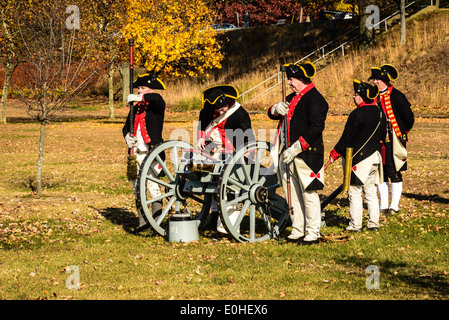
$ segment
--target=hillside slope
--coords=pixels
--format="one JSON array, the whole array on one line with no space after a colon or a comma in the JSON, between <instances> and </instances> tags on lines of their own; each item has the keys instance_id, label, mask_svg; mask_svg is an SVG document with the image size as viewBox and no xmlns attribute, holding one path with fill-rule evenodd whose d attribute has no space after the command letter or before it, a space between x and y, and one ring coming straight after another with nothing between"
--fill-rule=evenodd
<instances>
[{"instance_id":1,"label":"hillside slope","mask_svg":"<svg viewBox=\"0 0 449 320\"><path fill-rule=\"evenodd\" d=\"M226 79L238 78L248 73L277 65L295 61L342 35L358 25L355 19L349 20L330 20L326 21L316 20L309 23L300 23L280 25L261 26L224 32L218 34L218 39L222 45L221 51L226 58L222 61L223 68L215 71L215 75L219 77L225 75Z\"/></svg>"},{"instance_id":2,"label":"hillside slope","mask_svg":"<svg viewBox=\"0 0 449 320\"><path fill-rule=\"evenodd\" d=\"M369 77L371 67L387 63L394 65L399 71L399 77L394 85L406 94L412 104L413 109L418 116L449 117L449 95L448 91L449 75L449 9L434 10L431 6L407 19L407 40L405 46L400 46L400 24L377 36L374 44L363 50L348 49L345 56L339 56L325 60L326 65L317 64L318 73L313 80L330 104L330 113L339 114L347 114L353 109L352 94L352 82L354 78L366 81ZM280 64L295 61L353 27L353 25L340 21L341 24L329 25L299 25L274 26L260 30L244 31L252 32L253 40L248 40L244 33L230 32L225 34L228 41L224 47L226 57L223 68L219 73L222 78L215 81L234 83L242 93L278 72ZM255 101L245 101L246 108L254 110L264 110L281 96L279 86ZM290 36L294 32L301 34L304 38Z\"/></svg>"},{"instance_id":3,"label":"hillside slope","mask_svg":"<svg viewBox=\"0 0 449 320\"><path fill-rule=\"evenodd\" d=\"M400 46L400 29L399 25L378 36L374 45L362 51L355 51L343 57L336 58L333 62L320 70L314 80L327 99L330 105L330 113L348 113L353 107L352 98L352 82L354 78L366 81L370 75L370 68L385 63L393 64L399 70L399 77L394 84L397 88L404 92L412 104L413 109L416 115L426 116L449 117L449 94L448 90L449 78L449 9L441 9L421 13L407 19L407 38L405 46Z\"/></svg>"}]
</instances>

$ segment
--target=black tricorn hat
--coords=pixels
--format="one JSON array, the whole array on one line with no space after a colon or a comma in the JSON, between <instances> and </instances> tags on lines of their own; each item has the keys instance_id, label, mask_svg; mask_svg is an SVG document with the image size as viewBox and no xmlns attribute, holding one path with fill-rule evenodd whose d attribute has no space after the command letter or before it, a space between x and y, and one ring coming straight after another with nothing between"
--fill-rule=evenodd
<instances>
[{"instance_id":1,"label":"black tricorn hat","mask_svg":"<svg viewBox=\"0 0 449 320\"><path fill-rule=\"evenodd\" d=\"M141 75L139 74L137 79L133 82L133 87L136 88L140 86L148 87L154 89L156 89L165 90L166 88L165 84L154 74L150 73L146 73Z\"/></svg>"},{"instance_id":2,"label":"black tricorn hat","mask_svg":"<svg viewBox=\"0 0 449 320\"><path fill-rule=\"evenodd\" d=\"M284 65L286 72L288 78L305 79L309 79L316 75L316 69L313 63L311 62L306 62L304 63L298 64L292 63L294 64L288 64Z\"/></svg>"},{"instance_id":3,"label":"black tricorn hat","mask_svg":"<svg viewBox=\"0 0 449 320\"><path fill-rule=\"evenodd\" d=\"M379 67L372 67L371 70L371 77L367 80L376 79L377 79L388 82L396 80L398 77L398 73L397 69L393 66L388 64L384 64Z\"/></svg>"},{"instance_id":4,"label":"black tricorn hat","mask_svg":"<svg viewBox=\"0 0 449 320\"><path fill-rule=\"evenodd\" d=\"M202 94L202 108L212 107L214 109L219 109L228 104L232 101L238 99L239 95L238 90L234 86L230 85L219 85L208 88Z\"/></svg>"},{"instance_id":5,"label":"black tricorn hat","mask_svg":"<svg viewBox=\"0 0 449 320\"><path fill-rule=\"evenodd\" d=\"M378 96L379 92L379 88L377 84L373 85L355 79L353 80L354 92L360 95L364 100L368 99L369 100L373 100Z\"/></svg>"}]
</instances>

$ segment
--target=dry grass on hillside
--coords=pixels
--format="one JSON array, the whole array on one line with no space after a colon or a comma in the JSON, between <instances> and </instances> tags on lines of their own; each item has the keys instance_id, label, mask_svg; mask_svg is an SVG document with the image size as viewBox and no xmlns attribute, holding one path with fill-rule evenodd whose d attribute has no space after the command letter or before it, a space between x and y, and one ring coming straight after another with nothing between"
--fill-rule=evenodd
<instances>
[{"instance_id":1,"label":"dry grass on hillside","mask_svg":"<svg viewBox=\"0 0 449 320\"><path fill-rule=\"evenodd\" d=\"M447 89L449 81L449 10L445 9L418 15L407 20L407 42L405 46L400 46L399 25L378 36L374 45L363 51L352 51L342 57L336 57L326 66L321 67L318 63L318 73L314 79L315 83L330 104L330 112L335 114L346 113L353 109L352 94L352 82L354 78L366 81L370 74L370 68L385 63L392 64L398 68L400 76L394 84L407 95L416 113L421 115L440 116L449 116L449 94ZM226 83L227 74L223 74L221 78L197 83L187 80L182 80L168 86L168 90L163 93L169 106L184 110L200 108L201 99L201 93L205 88L217 84ZM238 87L241 93L257 85L266 79L276 74L279 70L279 66L274 63L271 67L260 70L256 70L230 83ZM278 86L268 93L250 102L244 101L244 106L251 110L263 111L281 98L281 88ZM269 82L265 88L273 85L277 82L277 78Z\"/></svg>"},{"instance_id":2,"label":"dry grass on hillside","mask_svg":"<svg viewBox=\"0 0 449 320\"><path fill-rule=\"evenodd\" d=\"M449 115L449 107L447 103L449 96L447 89L449 80L449 10L439 10L407 21L407 41L405 46L400 46L399 25L378 37L375 46L361 52L357 52L338 59L318 73L315 81L326 95L334 112L344 112L347 107L353 79L368 80L370 73L370 68L385 63L393 64L399 71L399 77L395 84L398 88L406 94L413 106L415 112L424 115Z\"/></svg>"}]
</instances>

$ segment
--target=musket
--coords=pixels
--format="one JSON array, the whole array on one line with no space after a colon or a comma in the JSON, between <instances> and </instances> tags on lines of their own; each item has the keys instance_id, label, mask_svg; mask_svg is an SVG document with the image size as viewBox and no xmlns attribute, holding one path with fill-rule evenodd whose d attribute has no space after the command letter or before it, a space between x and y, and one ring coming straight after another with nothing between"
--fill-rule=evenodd
<instances>
[{"instance_id":1,"label":"musket","mask_svg":"<svg viewBox=\"0 0 449 320\"><path fill-rule=\"evenodd\" d=\"M290 164L286 164L286 168L287 198L287 211L288 215L293 215L293 210L291 196L291 181L290 174ZM286 103L286 86L285 82L286 66L282 65L280 69L282 76L282 101ZM288 146L288 137L287 118L287 114L285 114L283 119L284 125L284 145L286 149Z\"/></svg>"},{"instance_id":2,"label":"musket","mask_svg":"<svg viewBox=\"0 0 449 320\"><path fill-rule=\"evenodd\" d=\"M132 38L128 40L129 46L129 55L130 53L129 60L129 81L130 79L129 85L129 89L130 93L133 93L133 53L134 41ZM134 109L133 102L130 102L130 131L130 135L134 135ZM132 147L129 151L131 156L134 152Z\"/></svg>"},{"instance_id":3,"label":"musket","mask_svg":"<svg viewBox=\"0 0 449 320\"><path fill-rule=\"evenodd\" d=\"M340 194L342 190L343 184L342 184L327 197L321 202L321 211L323 211L326 206Z\"/></svg>"},{"instance_id":4,"label":"musket","mask_svg":"<svg viewBox=\"0 0 449 320\"><path fill-rule=\"evenodd\" d=\"M132 147L128 149L128 156L127 175L129 180L133 180L137 179L137 165L136 156L134 153L134 148ZM130 38L128 42L129 46L129 77L130 81L129 86L130 93L134 92L133 91L133 54L134 40ZM134 135L134 109L133 102L130 102L130 120L129 124L130 126L129 130L131 136Z\"/></svg>"}]
</instances>

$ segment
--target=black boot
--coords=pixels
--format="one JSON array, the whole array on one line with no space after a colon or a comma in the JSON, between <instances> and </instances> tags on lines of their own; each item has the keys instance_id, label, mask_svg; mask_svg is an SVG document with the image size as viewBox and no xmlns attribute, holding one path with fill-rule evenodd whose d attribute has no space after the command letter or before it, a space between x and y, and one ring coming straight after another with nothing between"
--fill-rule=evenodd
<instances>
[{"instance_id":1,"label":"black boot","mask_svg":"<svg viewBox=\"0 0 449 320\"><path fill-rule=\"evenodd\" d=\"M213 212L211 212L211 216L209 221L204 228L206 230L211 230L215 231L217 227L218 218L219 216L217 211Z\"/></svg>"},{"instance_id":2,"label":"black boot","mask_svg":"<svg viewBox=\"0 0 449 320\"><path fill-rule=\"evenodd\" d=\"M138 212L138 223L137 227L134 228L132 232L135 234L137 234L143 231L144 231L150 227L150 225L143 216L139 209Z\"/></svg>"},{"instance_id":3,"label":"black boot","mask_svg":"<svg viewBox=\"0 0 449 320\"><path fill-rule=\"evenodd\" d=\"M158 201L151 204L152 210L152 215L155 220L161 215L162 211L162 201Z\"/></svg>"}]
</instances>

